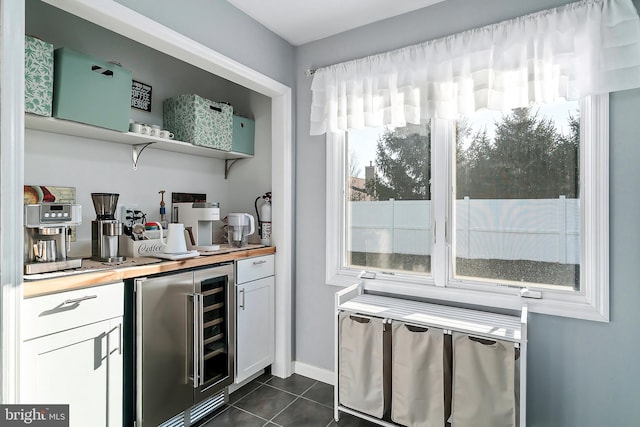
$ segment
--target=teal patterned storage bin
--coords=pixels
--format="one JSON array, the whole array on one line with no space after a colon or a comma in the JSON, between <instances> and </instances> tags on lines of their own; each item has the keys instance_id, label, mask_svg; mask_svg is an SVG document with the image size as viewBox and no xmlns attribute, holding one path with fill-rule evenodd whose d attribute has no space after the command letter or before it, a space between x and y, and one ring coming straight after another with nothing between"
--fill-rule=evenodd
<instances>
[{"instance_id":1,"label":"teal patterned storage bin","mask_svg":"<svg viewBox=\"0 0 640 427\"><path fill-rule=\"evenodd\" d=\"M52 116L52 110L53 86L54 70L54 62L53 45L36 38L27 35L25 38L25 112L45 116Z\"/></svg>"},{"instance_id":2,"label":"teal patterned storage bin","mask_svg":"<svg viewBox=\"0 0 640 427\"><path fill-rule=\"evenodd\" d=\"M232 124L233 108L226 104L211 101L194 94L186 94L167 99L163 102L163 127L174 133L175 139L197 145L226 151L230 151L232 147Z\"/></svg>"},{"instance_id":3,"label":"teal patterned storage bin","mask_svg":"<svg viewBox=\"0 0 640 427\"><path fill-rule=\"evenodd\" d=\"M131 72L118 65L112 64L72 50L68 48L59 48L54 51L54 84L53 115L58 118L65 119L124 132L128 131L129 125L132 85L132 76Z\"/></svg>"},{"instance_id":4,"label":"teal patterned storage bin","mask_svg":"<svg viewBox=\"0 0 640 427\"><path fill-rule=\"evenodd\" d=\"M236 115L233 115L232 151L245 154L254 155L255 124L254 120Z\"/></svg>"}]
</instances>

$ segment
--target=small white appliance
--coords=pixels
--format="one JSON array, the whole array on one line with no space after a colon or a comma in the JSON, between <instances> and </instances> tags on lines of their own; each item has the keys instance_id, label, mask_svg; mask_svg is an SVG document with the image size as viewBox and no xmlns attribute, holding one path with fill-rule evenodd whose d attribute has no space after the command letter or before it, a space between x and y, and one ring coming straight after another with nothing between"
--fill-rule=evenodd
<instances>
[{"instance_id":1,"label":"small white appliance","mask_svg":"<svg viewBox=\"0 0 640 427\"><path fill-rule=\"evenodd\" d=\"M211 251L219 250L219 245L213 245L213 222L220 219L220 209L218 203L202 202L189 202L187 203L173 203L174 215L174 221L183 223L186 229L191 231L190 236L194 240L188 239L188 250Z\"/></svg>"},{"instance_id":2,"label":"small white appliance","mask_svg":"<svg viewBox=\"0 0 640 427\"><path fill-rule=\"evenodd\" d=\"M229 245L235 247L243 247L247 245L248 241L248 236L254 233L255 229L255 223L252 215L245 213L230 213L227 215L228 223L228 228L227 232Z\"/></svg>"}]
</instances>

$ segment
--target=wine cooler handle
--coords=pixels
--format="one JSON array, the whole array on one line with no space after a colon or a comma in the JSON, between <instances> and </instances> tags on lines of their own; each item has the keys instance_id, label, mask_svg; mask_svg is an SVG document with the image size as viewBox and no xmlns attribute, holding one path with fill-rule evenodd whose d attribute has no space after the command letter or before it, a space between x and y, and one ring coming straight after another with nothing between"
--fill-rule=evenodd
<instances>
[{"instance_id":1,"label":"wine cooler handle","mask_svg":"<svg viewBox=\"0 0 640 427\"><path fill-rule=\"evenodd\" d=\"M241 302L239 306L244 312L245 308L245 289L243 288L240 289L241 298Z\"/></svg>"},{"instance_id":2,"label":"wine cooler handle","mask_svg":"<svg viewBox=\"0 0 640 427\"><path fill-rule=\"evenodd\" d=\"M202 294L198 294L199 306L199 310L196 324L199 337L199 342L198 349L199 353L198 357L199 361L199 385L202 386L204 385L205 374L204 361L204 321L203 317L204 313L204 298Z\"/></svg>"},{"instance_id":3,"label":"wine cooler handle","mask_svg":"<svg viewBox=\"0 0 640 427\"><path fill-rule=\"evenodd\" d=\"M194 318L193 327L193 389L198 388L200 372L199 374L199 354L200 356L199 347L199 326L200 322L199 320L201 317L199 312L199 308L200 294L193 294L193 314Z\"/></svg>"}]
</instances>

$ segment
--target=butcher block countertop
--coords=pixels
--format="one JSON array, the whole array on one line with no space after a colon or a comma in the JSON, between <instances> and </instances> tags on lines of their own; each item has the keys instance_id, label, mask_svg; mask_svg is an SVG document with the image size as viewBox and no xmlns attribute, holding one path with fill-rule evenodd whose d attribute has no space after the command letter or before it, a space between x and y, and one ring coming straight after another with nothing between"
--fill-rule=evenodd
<instances>
[{"instance_id":1,"label":"butcher block countertop","mask_svg":"<svg viewBox=\"0 0 640 427\"><path fill-rule=\"evenodd\" d=\"M123 280L196 267L204 266L246 258L271 254L275 253L275 247L267 247L260 245L250 245L241 249L233 249L221 244L221 250L209 255L174 261L155 258L131 258L120 265L108 265L88 259L83 260L83 267L75 271L67 271L34 275L37 279L26 275L23 286L23 297L28 298L70 290L116 282Z\"/></svg>"}]
</instances>

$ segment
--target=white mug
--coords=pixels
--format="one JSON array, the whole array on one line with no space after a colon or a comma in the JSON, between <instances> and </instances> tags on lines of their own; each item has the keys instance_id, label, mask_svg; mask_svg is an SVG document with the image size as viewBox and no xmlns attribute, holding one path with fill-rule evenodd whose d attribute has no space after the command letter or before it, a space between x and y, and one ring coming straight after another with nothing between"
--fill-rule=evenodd
<instances>
[{"instance_id":1,"label":"white mug","mask_svg":"<svg viewBox=\"0 0 640 427\"><path fill-rule=\"evenodd\" d=\"M151 130L152 129L148 126L143 124L142 123L140 133L144 135L149 135Z\"/></svg>"},{"instance_id":2,"label":"white mug","mask_svg":"<svg viewBox=\"0 0 640 427\"><path fill-rule=\"evenodd\" d=\"M162 240L162 242L165 246L163 252L176 254L183 253L187 253L186 241L184 233L184 224L180 223L169 223L168 226L167 237L166 242Z\"/></svg>"},{"instance_id":3,"label":"white mug","mask_svg":"<svg viewBox=\"0 0 640 427\"><path fill-rule=\"evenodd\" d=\"M161 138L172 139L174 138L174 134L171 132L167 130L161 130L159 135Z\"/></svg>"},{"instance_id":4,"label":"white mug","mask_svg":"<svg viewBox=\"0 0 640 427\"><path fill-rule=\"evenodd\" d=\"M141 123L135 122L131 122L129 128L130 132L139 133L141 133L143 125Z\"/></svg>"}]
</instances>

